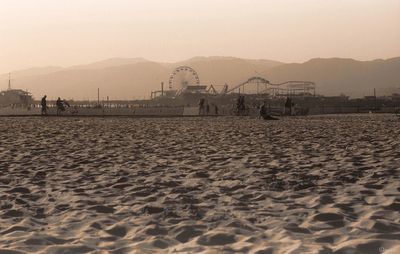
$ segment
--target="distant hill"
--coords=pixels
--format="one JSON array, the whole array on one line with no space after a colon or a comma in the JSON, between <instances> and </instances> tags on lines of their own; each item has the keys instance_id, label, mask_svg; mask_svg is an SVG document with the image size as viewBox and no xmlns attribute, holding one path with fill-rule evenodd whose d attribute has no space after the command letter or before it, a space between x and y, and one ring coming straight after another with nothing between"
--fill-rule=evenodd
<instances>
[{"instance_id":1,"label":"distant hill","mask_svg":"<svg viewBox=\"0 0 400 254\"><path fill-rule=\"evenodd\" d=\"M152 89L149 85L157 86L165 77L169 75L169 70L157 63L146 62L99 69L98 68L80 69L72 68L44 75L29 76L14 80L13 86L28 90L33 93L35 98L39 98L46 93L51 100L59 96L66 99L74 99L78 100L89 99L93 100L97 98L97 88L100 88L101 96L104 100L108 95L110 99L128 99L141 98L150 94Z\"/></svg>"},{"instance_id":2,"label":"distant hill","mask_svg":"<svg viewBox=\"0 0 400 254\"><path fill-rule=\"evenodd\" d=\"M19 71L12 73L12 87L29 90L36 98L40 98L43 94L47 94L50 98L62 97L68 99L97 99L97 88L100 88L102 98L121 99L148 98L151 91L159 89L162 81L167 85L170 74L176 66L185 65L190 66L196 70L200 78L201 83L206 85L213 84L220 90L225 82L230 86L234 86L252 76L262 76L274 83L282 82L290 80L301 80L314 81L317 85L317 93L327 95L337 95L342 93L357 97L373 94L373 88L377 89L378 95L400 92L400 58L394 58L385 60L363 61L336 58L326 59L312 59L304 63L287 64L269 60L254 60L229 57L196 57L176 63L157 63L141 58L114 58L84 65L79 65L65 68L57 67L35 68ZM8 74L0 75L0 89L6 89Z\"/></svg>"},{"instance_id":3,"label":"distant hill","mask_svg":"<svg viewBox=\"0 0 400 254\"><path fill-rule=\"evenodd\" d=\"M378 95L390 94L395 92L400 93L400 57L385 60L363 61L358 61L351 59L334 58L326 59L313 59L301 64L286 64L272 68L263 72L261 75L274 82L283 82L289 80L306 80L315 82L317 85L317 93L325 95L338 95L342 93L355 97L361 97L369 95L373 95L373 90L375 87Z\"/></svg>"}]
</instances>

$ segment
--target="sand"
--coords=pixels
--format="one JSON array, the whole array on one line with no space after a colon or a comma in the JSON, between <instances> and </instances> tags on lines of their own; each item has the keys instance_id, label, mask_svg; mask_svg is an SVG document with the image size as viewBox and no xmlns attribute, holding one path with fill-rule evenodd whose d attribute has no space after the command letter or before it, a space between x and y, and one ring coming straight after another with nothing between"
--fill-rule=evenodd
<instances>
[{"instance_id":1,"label":"sand","mask_svg":"<svg viewBox=\"0 0 400 254\"><path fill-rule=\"evenodd\" d=\"M278 121L265 121L252 118L221 117L217 118L65 118L47 117L0 118L0 253L271 253L400 253L400 121L393 115L370 115L342 115L284 118Z\"/></svg>"}]
</instances>

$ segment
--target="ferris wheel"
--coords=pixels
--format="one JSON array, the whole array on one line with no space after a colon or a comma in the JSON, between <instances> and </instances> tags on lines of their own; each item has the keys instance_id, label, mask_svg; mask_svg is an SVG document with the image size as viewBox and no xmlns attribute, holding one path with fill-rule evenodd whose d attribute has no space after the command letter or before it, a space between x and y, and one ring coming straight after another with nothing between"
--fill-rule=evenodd
<instances>
[{"instance_id":1,"label":"ferris wheel","mask_svg":"<svg viewBox=\"0 0 400 254\"><path fill-rule=\"evenodd\" d=\"M186 66L180 66L175 69L171 74L169 80L169 88L172 90L178 90L186 88L188 86L195 85L199 85L200 81L197 73L193 68Z\"/></svg>"}]
</instances>

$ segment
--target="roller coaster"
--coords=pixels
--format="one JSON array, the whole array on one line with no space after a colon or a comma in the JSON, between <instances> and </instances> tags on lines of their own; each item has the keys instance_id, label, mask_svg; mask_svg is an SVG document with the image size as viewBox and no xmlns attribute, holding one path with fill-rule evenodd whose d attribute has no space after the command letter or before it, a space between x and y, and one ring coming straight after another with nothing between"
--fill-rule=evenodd
<instances>
[{"instance_id":1,"label":"roller coaster","mask_svg":"<svg viewBox=\"0 0 400 254\"><path fill-rule=\"evenodd\" d=\"M230 89L227 89L221 93L226 94L230 94L234 93L241 94L254 94L267 95L275 97L282 97L307 96L315 96L316 86L314 82L306 81L289 81L281 83L272 83L268 80L264 78L258 76L254 76Z\"/></svg>"}]
</instances>

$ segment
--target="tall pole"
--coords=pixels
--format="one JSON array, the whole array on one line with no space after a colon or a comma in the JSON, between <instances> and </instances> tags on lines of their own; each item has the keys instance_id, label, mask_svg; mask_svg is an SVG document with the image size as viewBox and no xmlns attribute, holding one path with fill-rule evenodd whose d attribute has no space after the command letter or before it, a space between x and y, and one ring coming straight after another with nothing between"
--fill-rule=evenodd
<instances>
[{"instance_id":1,"label":"tall pole","mask_svg":"<svg viewBox=\"0 0 400 254\"><path fill-rule=\"evenodd\" d=\"M10 76L10 72L9 74L8 86L8 90L12 89L11 88L11 81L9 80L11 80Z\"/></svg>"},{"instance_id":2,"label":"tall pole","mask_svg":"<svg viewBox=\"0 0 400 254\"><path fill-rule=\"evenodd\" d=\"M98 105L100 105L100 89L98 87Z\"/></svg>"},{"instance_id":3,"label":"tall pole","mask_svg":"<svg viewBox=\"0 0 400 254\"><path fill-rule=\"evenodd\" d=\"M161 96L165 95L164 94L164 82L161 82Z\"/></svg>"}]
</instances>

